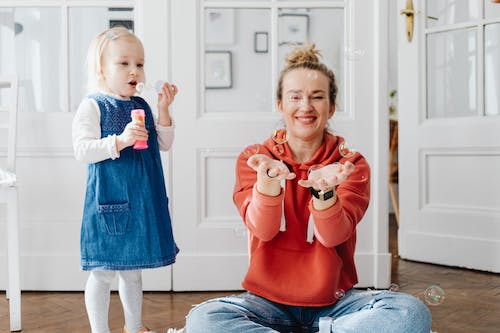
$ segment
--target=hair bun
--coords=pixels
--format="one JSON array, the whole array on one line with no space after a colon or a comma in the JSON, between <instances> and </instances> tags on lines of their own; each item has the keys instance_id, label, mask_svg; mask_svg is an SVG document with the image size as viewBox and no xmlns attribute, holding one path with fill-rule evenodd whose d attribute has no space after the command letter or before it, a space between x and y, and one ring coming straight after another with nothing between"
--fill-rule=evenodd
<instances>
[{"instance_id":1,"label":"hair bun","mask_svg":"<svg viewBox=\"0 0 500 333\"><path fill-rule=\"evenodd\" d=\"M296 64L305 62L316 63L320 63L319 57L321 56L320 51L316 49L314 42L313 44L300 47L296 48L290 52L287 56L285 60L285 67L292 66Z\"/></svg>"}]
</instances>

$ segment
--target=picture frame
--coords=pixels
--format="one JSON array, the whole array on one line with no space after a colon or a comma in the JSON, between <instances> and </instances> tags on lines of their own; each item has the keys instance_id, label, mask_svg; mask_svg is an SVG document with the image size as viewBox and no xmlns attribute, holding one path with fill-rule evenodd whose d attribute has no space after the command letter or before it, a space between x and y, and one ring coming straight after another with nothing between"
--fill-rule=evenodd
<instances>
[{"instance_id":1,"label":"picture frame","mask_svg":"<svg viewBox=\"0 0 500 333\"><path fill-rule=\"evenodd\" d=\"M268 47L269 49L268 42L268 32L260 32L260 31L254 33L254 52L257 53L268 53Z\"/></svg>"},{"instance_id":2,"label":"picture frame","mask_svg":"<svg viewBox=\"0 0 500 333\"><path fill-rule=\"evenodd\" d=\"M232 88L232 55L231 51L205 51L205 89L228 89Z\"/></svg>"},{"instance_id":3,"label":"picture frame","mask_svg":"<svg viewBox=\"0 0 500 333\"><path fill-rule=\"evenodd\" d=\"M309 40L309 14L291 13L287 13L285 14L280 14L278 20L279 24L279 45L302 45Z\"/></svg>"},{"instance_id":4,"label":"picture frame","mask_svg":"<svg viewBox=\"0 0 500 333\"><path fill-rule=\"evenodd\" d=\"M234 29L235 21L235 9L215 8L208 8L204 10L205 28L205 38L204 42L207 44L218 45L230 45L235 43L235 33Z\"/></svg>"},{"instance_id":5,"label":"picture frame","mask_svg":"<svg viewBox=\"0 0 500 333\"><path fill-rule=\"evenodd\" d=\"M133 32L134 30L134 21L132 20L124 20L126 19L121 20L117 19L112 19L114 20L109 20L109 28L112 28L118 26L122 26L129 30Z\"/></svg>"}]
</instances>

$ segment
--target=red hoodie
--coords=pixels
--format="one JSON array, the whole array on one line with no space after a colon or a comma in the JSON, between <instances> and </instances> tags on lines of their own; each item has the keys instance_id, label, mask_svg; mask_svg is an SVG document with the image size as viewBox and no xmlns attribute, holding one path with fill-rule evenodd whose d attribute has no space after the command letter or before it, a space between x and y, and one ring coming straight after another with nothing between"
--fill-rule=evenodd
<instances>
[{"instance_id":1,"label":"red hoodie","mask_svg":"<svg viewBox=\"0 0 500 333\"><path fill-rule=\"evenodd\" d=\"M336 162L344 163L347 159L341 156L337 145L344 140L340 137L325 133L324 141L311 160L303 164L295 162L287 143L278 145L270 138L261 145L256 145L242 152L238 158L236 169L236 183L234 189L233 200L249 231L249 243L250 261L248 271L242 283L244 289L278 303L299 306L325 306L335 303L338 298L338 292L348 290L358 282L354 259L356 236L356 226L363 216L369 204L370 188L370 171L366 160L358 153L348 159L354 164L355 168L346 181L337 187L337 202L331 207L322 211L315 210L312 205L311 195L308 189L298 185L298 179L307 179L308 168L315 164L327 165ZM281 160L297 175L295 179L286 181L285 189L279 196L273 197L259 193L255 186L257 175L246 163L250 156L249 152L267 155L274 159ZM306 241L307 228L310 212L314 219L314 239L311 244ZM280 231L283 199L286 222L286 231Z\"/></svg>"}]
</instances>

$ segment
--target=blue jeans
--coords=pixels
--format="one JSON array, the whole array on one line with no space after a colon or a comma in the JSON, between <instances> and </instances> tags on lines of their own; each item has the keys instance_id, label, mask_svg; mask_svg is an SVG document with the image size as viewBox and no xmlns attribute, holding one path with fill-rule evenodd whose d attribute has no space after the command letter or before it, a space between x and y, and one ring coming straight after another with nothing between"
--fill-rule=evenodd
<instances>
[{"instance_id":1,"label":"blue jeans","mask_svg":"<svg viewBox=\"0 0 500 333\"><path fill-rule=\"evenodd\" d=\"M328 317L332 318L331 333L429 333L431 329L431 314L425 305L415 297L404 293L385 291L368 291L351 289L336 303L330 306L317 307L290 306L273 302L249 292L238 295L210 300L200 304L191 310L186 319L186 333L220 333L224 332L237 333L302 332L318 332L320 317Z\"/></svg>"}]
</instances>

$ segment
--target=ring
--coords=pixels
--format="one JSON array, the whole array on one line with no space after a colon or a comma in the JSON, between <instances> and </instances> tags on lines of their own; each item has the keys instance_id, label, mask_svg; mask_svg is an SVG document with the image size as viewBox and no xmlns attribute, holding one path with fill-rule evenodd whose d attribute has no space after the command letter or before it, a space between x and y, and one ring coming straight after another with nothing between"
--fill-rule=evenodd
<instances>
[{"instance_id":1,"label":"ring","mask_svg":"<svg viewBox=\"0 0 500 333\"><path fill-rule=\"evenodd\" d=\"M269 173L270 169L267 169L266 173L269 178L273 178L277 177L277 174L273 176L272 177Z\"/></svg>"}]
</instances>

